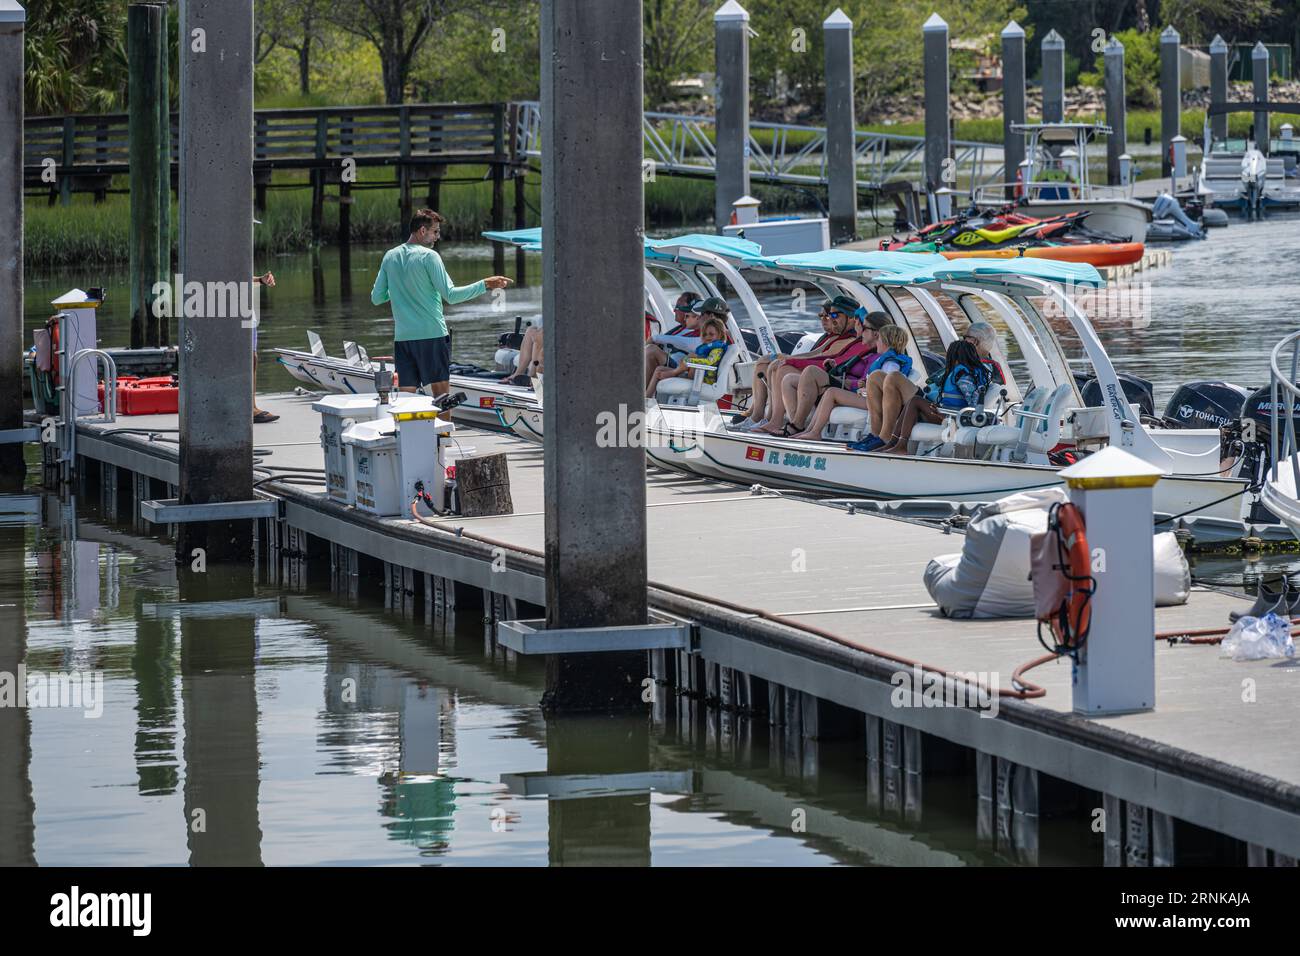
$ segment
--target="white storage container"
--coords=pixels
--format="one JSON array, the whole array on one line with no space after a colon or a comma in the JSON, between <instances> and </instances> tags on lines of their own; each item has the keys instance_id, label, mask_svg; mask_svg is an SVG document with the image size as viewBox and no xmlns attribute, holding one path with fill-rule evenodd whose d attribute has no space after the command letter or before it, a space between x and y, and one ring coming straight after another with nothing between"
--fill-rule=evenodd
<instances>
[{"instance_id":1,"label":"white storage container","mask_svg":"<svg viewBox=\"0 0 1300 956\"><path fill-rule=\"evenodd\" d=\"M347 464L347 489L353 505L360 511L381 516L400 514L401 467L397 448L396 422L391 418L385 417L378 420L353 424L344 434L344 446Z\"/></svg>"},{"instance_id":2,"label":"white storage container","mask_svg":"<svg viewBox=\"0 0 1300 956\"><path fill-rule=\"evenodd\" d=\"M342 441L347 467L347 486L350 503L360 511L380 516L407 515L418 484L440 504L445 477L441 451L441 437L454 431L452 423L437 417L437 408L432 399L424 396L404 395L383 407L384 417L354 424L343 432Z\"/></svg>"},{"instance_id":3,"label":"white storage container","mask_svg":"<svg viewBox=\"0 0 1300 956\"><path fill-rule=\"evenodd\" d=\"M348 472L342 437L345 430L356 423L373 421L388 414L386 407L380 404L378 394L348 395L339 394L326 396L312 405L313 410L321 415L320 439L324 454L328 493L331 500L350 505L354 504L349 492Z\"/></svg>"}]
</instances>

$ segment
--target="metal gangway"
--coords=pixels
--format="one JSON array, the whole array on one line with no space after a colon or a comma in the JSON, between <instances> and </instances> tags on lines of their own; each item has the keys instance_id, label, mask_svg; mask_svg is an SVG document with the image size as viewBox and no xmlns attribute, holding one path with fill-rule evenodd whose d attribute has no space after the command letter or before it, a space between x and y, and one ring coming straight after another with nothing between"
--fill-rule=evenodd
<instances>
[{"instance_id":1,"label":"metal gangway","mask_svg":"<svg viewBox=\"0 0 1300 956\"><path fill-rule=\"evenodd\" d=\"M827 186L826 127L763 122L750 122L747 146L752 181L799 186ZM717 170L713 116L647 112L643 116L646 173L713 178ZM858 131L854 139L859 192L882 192L888 183L923 180L925 137ZM1001 145L952 139L953 159L951 186L972 195L984 185L1003 181L1003 153ZM542 158L540 105L537 101L519 102L516 155Z\"/></svg>"}]
</instances>

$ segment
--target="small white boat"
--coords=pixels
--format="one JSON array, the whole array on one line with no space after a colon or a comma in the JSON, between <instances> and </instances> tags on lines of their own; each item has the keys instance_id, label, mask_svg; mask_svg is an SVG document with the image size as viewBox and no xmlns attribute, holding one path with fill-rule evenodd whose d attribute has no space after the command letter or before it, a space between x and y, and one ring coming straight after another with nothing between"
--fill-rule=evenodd
<instances>
[{"instance_id":1,"label":"small white boat","mask_svg":"<svg viewBox=\"0 0 1300 956\"><path fill-rule=\"evenodd\" d=\"M1026 215L1044 218L1076 211L1087 211L1087 229L1115 237L1123 242L1143 243L1153 217L1150 205L1132 197L1129 189L1100 186L1091 182L1088 159L1088 145L1097 136L1108 136L1113 131L1103 123L1059 123L1013 124L1012 129L1024 134L1026 163L1019 182L982 187L975 196L979 205L1004 205L1006 186L1014 186L1022 197L1021 204Z\"/></svg>"},{"instance_id":2,"label":"small white boat","mask_svg":"<svg viewBox=\"0 0 1300 956\"><path fill-rule=\"evenodd\" d=\"M1252 140L1213 140L1208 121L1205 127L1205 142L1210 142L1197 176L1197 193L1208 197L1215 207L1237 211L1249 220L1258 218L1271 208L1294 208L1300 205L1300 188L1286 179L1285 161L1282 156L1266 156Z\"/></svg>"},{"instance_id":3,"label":"small white boat","mask_svg":"<svg viewBox=\"0 0 1300 956\"><path fill-rule=\"evenodd\" d=\"M344 357L329 357L319 336L313 331L308 331L308 350L276 348L277 360L290 375L307 386L329 392L364 394L375 392L374 376L382 364L392 367L389 360L371 359L364 348L352 342L344 342ZM467 424L494 427L500 423L494 406L499 399L507 397L530 401L534 395L530 389L505 385L501 380L510 373L453 363L450 379L450 391L466 393L466 402L452 410L453 419Z\"/></svg>"}]
</instances>

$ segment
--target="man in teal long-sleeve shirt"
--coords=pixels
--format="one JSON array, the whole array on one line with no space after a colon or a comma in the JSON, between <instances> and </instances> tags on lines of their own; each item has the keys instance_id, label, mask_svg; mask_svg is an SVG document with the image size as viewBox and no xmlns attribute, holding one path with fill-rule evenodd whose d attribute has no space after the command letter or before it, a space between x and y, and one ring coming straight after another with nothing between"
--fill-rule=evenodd
<instances>
[{"instance_id":1,"label":"man in teal long-sleeve shirt","mask_svg":"<svg viewBox=\"0 0 1300 956\"><path fill-rule=\"evenodd\" d=\"M460 288L453 284L439 255L432 247L440 237L441 215L429 209L419 209L411 219L407 242L388 251L382 260L371 296L374 306L390 302L394 321L394 363L400 390L411 392L426 385L433 396L449 392L450 347L443 303L454 304L472 299L491 289L503 288L511 281L505 276L491 276Z\"/></svg>"}]
</instances>

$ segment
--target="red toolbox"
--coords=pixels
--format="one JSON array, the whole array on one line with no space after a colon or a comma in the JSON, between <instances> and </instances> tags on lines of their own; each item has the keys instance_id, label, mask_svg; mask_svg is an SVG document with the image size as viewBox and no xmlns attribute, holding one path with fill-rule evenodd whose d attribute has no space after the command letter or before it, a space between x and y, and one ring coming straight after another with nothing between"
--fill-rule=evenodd
<instances>
[{"instance_id":1,"label":"red toolbox","mask_svg":"<svg viewBox=\"0 0 1300 956\"><path fill-rule=\"evenodd\" d=\"M117 414L125 416L159 414L174 414L178 412L179 389L176 380L173 376L138 378L131 376L122 376L117 379ZM99 385L99 400L102 408L104 397L104 386L102 381Z\"/></svg>"}]
</instances>

